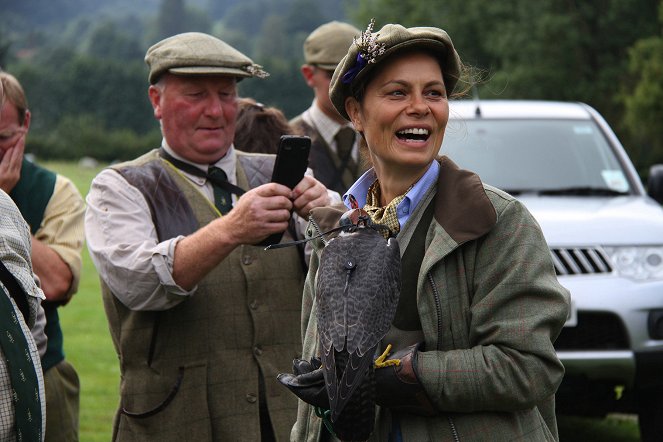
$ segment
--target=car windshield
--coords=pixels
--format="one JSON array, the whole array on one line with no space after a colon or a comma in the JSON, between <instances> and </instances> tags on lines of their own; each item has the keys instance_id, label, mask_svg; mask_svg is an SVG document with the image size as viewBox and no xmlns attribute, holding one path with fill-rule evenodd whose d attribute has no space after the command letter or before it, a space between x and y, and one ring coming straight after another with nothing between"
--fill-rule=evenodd
<instances>
[{"instance_id":1,"label":"car windshield","mask_svg":"<svg viewBox=\"0 0 663 442\"><path fill-rule=\"evenodd\" d=\"M621 165L597 125L591 120L475 119L467 120L451 120L446 131L441 153L450 157L461 167L478 173L483 181L513 194L533 193L555 195L618 195L630 193L630 185Z\"/></svg>"}]
</instances>

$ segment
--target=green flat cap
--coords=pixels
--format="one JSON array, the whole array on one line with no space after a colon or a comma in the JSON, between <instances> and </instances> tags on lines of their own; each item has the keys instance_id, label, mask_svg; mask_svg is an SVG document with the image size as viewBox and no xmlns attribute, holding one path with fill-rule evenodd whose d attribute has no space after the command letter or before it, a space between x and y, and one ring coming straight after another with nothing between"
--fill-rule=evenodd
<instances>
[{"instance_id":1,"label":"green flat cap","mask_svg":"<svg viewBox=\"0 0 663 442\"><path fill-rule=\"evenodd\" d=\"M146 53L145 61L149 68L149 82L152 84L156 83L161 75L166 72L178 75L224 75L233 76L238 78L255 77L263 78L269 75L249 58L220 39L207 34L195 32L190 32L171 36L151 46Z\"/></svg>"},{"instance_id":2,"label":"green flat cap","mask_svg":"<svg viewBox=\"0 0 663 442\"><path fill-rule=\"evenodd\" d=\"M337 21L333 21L322 25L315 29L306 39L303 46L305 60L307 64L315 65L326 70L334 70L341 60L346 54L355 37L360 35L361 31L355 27L349 24Z\"/></svg>"},{"instance_id":3,"label":"green flat cap","mask_svg":"<svg viewBox=\"0 0 663 442\"><path fill-rule=\"evenodd\" d=\"M389 55L406 48L422 48L433 52L441 62L443 78L448 95L451 94L459 79L461 67L461 61L448 34L444 30L433 27L420 27L406 28L398 24L388 24L384 26L378 32L373 33L373 19L366 30L362 33L360 38L356 39L350 47L336 69L330 83L329 95L332 103L341 116L350 120L345 108L345 101L363 82L367 78L367 74L380 65Z\"/></svg>"}]
</instances>

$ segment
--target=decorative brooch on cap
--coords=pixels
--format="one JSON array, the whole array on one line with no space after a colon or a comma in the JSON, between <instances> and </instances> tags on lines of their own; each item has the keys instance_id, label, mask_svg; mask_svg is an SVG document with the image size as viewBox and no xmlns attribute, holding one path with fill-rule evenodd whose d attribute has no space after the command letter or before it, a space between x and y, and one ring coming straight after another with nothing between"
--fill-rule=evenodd
<instances>
[{"instance_id":1,"label":"decorative brooch on cap","mask_svg":"<svg viewBox=\"0 0 663 442\"><path fill-rule=\"evenodd\" d=\"M362 32L359 38L354 37L354 44L358 47L359 51L357 55L355 65L344 74L341 81L345 84L350 84L362 69L369 63L375 63L377 57L381 56L385 51L385 45L377 42L379 34L373 34L373 29L375 24L375 20L373 17L369 23L366 30Z\"/></svg>"},{"instance_id":2,"label":"decorative brooch on cap","mask_svg":"<svg viewBox=\"0 0 663 442\"><path fill-rule=\"evenodd\" d=\"M250 64L252 65L243 66L242 69L244 70L252 76L255 77L262 79L266 78L270 76L270 74L264 70L262 66L257 64Z\"/></svg>"}]
</instances>

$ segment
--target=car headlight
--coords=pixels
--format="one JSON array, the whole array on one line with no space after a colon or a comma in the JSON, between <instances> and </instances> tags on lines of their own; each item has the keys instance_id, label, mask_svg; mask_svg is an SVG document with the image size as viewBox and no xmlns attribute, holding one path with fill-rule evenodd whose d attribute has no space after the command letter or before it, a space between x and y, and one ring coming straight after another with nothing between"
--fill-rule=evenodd
<instances>
[{"instance_id":1,"label":"car headlight","mask_svg":"<svg viewBox=\"0 0 663 442\"><path fill-rule=\"evenodd\" d=\"M659 279L663 279L663 247L645 246L624 246L622 247L604 247L605 252L608 254L615 269L619 275L625 277L638 281L649 281Z\"/></svg>"}]
</instances>

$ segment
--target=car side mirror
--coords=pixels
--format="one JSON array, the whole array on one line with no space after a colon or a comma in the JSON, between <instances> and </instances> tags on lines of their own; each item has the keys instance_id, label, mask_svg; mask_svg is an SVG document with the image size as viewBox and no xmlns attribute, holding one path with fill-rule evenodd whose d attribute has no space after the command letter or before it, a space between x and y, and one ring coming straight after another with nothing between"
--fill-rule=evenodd
<instances>
[{"instance_id":1,"label":"car side mirror","mask_svg":"<svg viewBox=\"0 0 663 442\"><path fill-rule=\"evenodd\" d=\"M655 200L661 204L663 204L663 164L657 164L650 167L649 176L647 183L647 194Z\"/></svg>"}]
</instances>

